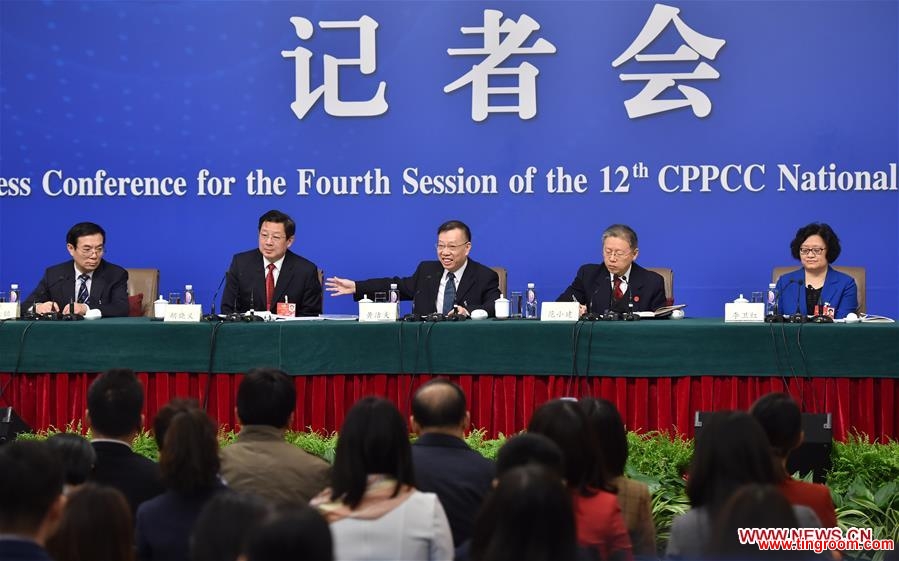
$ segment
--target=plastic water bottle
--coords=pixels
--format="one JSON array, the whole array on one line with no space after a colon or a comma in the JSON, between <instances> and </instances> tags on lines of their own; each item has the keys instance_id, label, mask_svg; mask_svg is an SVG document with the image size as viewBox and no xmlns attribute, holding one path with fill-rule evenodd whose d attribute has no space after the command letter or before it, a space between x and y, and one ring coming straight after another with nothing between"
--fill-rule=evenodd
<instances>
[{"instance_id":1,"label":"plastic water bottle","mask_svg":"<svg viewBox=\"0 0 899 561\"><path fill-rule=\"evenodd\" d=\"M768 288L765 305L765 315L767 316L775 314L776 308L776 283L769 283Z\"/></svg>"},{"instance_id":2,"label":"plastic water bottle","mask_svg":"<svg viewBox=\"0 0 899 561\"><path fill-rule=\"evenodd\" d=\"M537 319L537 314L538 305L535 287L535 283L527 283L526 299L525 306L525 319Z\"/></svg>"},{"instance_id":3,"label":"plastic water bottle","mask_svg":"<svg viewBox=\"0 0 899 561\"><path fill-rule=\"evenodd\" d=\"M194 292L193 288L191 284L186 284L184 291L184 304L195 304L194 297Z\"/></svg>"},{"instance_id":4,"label":"plastic water bottle","mask_svg":"<svg viewBox=\"0 0 899 561\"><path fill-rule=\"evenodd\" d=\"M10 289L10 294L9 298L11 303L18 303L20 300L20 292L18 284L11 284Z\"/></svg>"},{"instance_id":5,"label":"plastic water bottle","mask_svg":"<svg viewBox=\"0 0 899 561\"><path fill-rule=\"evenodd\" d=\"M396 306L396 315L397 319L400 319L400 299L399 295L398 286L396 283L391 283L389 286L388 301Z\"/></svg>"}]
</instances>

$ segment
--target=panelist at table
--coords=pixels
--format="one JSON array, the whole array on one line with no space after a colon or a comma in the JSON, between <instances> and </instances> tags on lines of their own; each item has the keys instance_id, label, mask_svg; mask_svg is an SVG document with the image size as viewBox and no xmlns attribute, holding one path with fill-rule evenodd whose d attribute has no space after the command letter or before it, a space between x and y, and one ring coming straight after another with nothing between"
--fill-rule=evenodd
<instances>
[{"instance_id":1,"label":"panelist at table","mask_svg":"<svg viewBox=\"0 0 899 561\"><path fill-rule=\"evenodd\" d=\"M316 265L310 261L289 250L295 239L296 224L290 216L277 210L271 210L262 215L258 222L258 248L234 255L226 277L226 282L221 302L221 311L226 314L238 312L242 313L250 310L275 312L277 303L287 301L296 305L296 316L316 316L322 313L322 289Z\"/></svg>"},{"instance_id":2,"label":"panelist at table","mask_svg":"<svg viewBox=\"0 0 899 561\"><path fill-rule=\"evenodd\" d=\"M624 224L615 224L608 227L602 234L603 251L603 264L585 264L580 267L573 282L556 300L562 302L570 302L574 299L581 304L580 314L591 313L601 314L607 310L618 312L628 312L630 303L633 302L633 311L653 311L663 306L666 302L663 277L640 266L635 261L639 253L637 235L633 229Z\"/></svg>"},{"instance_id":3,"label":"panelist at table","mask_svg":"<svg viewBox=\"0 0 899 561\"><path fill-rule=\"evenodd\" d=\"M470 228L461 221L451 220L439 226L436 246L438 261L422 261L412 276L377 278L359 281L335 277L328 278L325 284L326 290L334 296L352 294L357 301L365 295L372 297L375 292L388 292L391 283L396 283L399 291L400 300L413 300L413 314L424 315L435 313L469 315L472 310L483 309L490 316L494 316L495 301L500 295L497 272L488 267L468 258L472 246Z\"/></svg>"},{"instance_id":4,"label":"panelist at table","mask_svg":"<svg viewBox=\"0 0 899 561\"><path fill-rule=\"evenodd\" d=\"M35 314L43 314L61 311L65 314L85 315L94 310L103 317L119 317L128 316L129 309L127 289L128 274L126 270L103 259L105 248L105 230L98 225L90 222L82 222L71 227L66 236L66 248L73 259L47 268L36 288L24 301L23 310L27 310L33 306ZM70 302L74 309L70 311Z\"/></svg>"},{"instance_id":5,"label":"panelist at table","mask_svg":"<svg viewBox=\"0 0 899 561\"><path fill-rule=\"evenodd\" d=\"M775 290L778 295L778 305L781 313L790 314L797 312L803 315L815 314L815 307L818 306L820 315L824 315L823 306L828 305L834 309L835 318L844 318L848 313L857 311L858 305L857 285L851 276L837 271L830 266L842 252L838 237L829 225L822 223L811 223L799 229L790 245L792 256L800 261L802 268L783 275L778 279Z\"/></svg>"}]
</instances>

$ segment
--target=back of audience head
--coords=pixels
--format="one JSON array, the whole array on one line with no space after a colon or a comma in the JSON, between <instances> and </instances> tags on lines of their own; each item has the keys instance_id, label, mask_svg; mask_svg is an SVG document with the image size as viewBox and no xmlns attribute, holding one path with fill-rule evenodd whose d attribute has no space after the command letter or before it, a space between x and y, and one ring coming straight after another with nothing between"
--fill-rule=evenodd
<instances>
[{"instance_id":1,"label":"back of audience head","mask_svg":"<svg viewBox=\"0 0 899 561\"><path fill-rule=\"evenodd\" d=\"M617 477L623 475L628 457L628 450L627 433L621 416L618 410L610 401L600 398L589 398L578 401L586 414L589 422L597 439L601 459L608 477Z\"/></svg>"},{"instance_id":2,"label":"back of audience head","mask_svg":"<svg viewBox=\"0 0 899 561\"><path fill-rule=\"evenodd\" d=\"M296 404L297 395L295 387L290 378L282 370L271 368L257 368L249 371L239 385L237 396L237 414L242 425L263 425L279 428L285 428L289 426Z\"/></svg>"},{"instance_id":3,"label":"back of audience head","mask_svg":"<svg viewBox=\"0 0 899 561\"><path fill-rule=\"evenodd\" d=\"M255 527L249 534L246 549L241 561L333 561L333 544L331 532L327 522L316 510L307 505L298 504L283 507L269 520Z\"/></svg>"},{"instance_id":4,"label":"back of audience head","mask_svg":"<svg viewBox=\"0 0 899 561\"><path fill-rule=\"evenodd\" d=\"M500 477L497 485L487 497L475 521L470 553L472 561L562 561L575 559L577 555L576 529L571 496L557 475L536 464L530 464L512 468Z\"/></svg>"},{"instance_id":5,"label":"back of audience head","mask_svg":"<svg viewBox=\"0 0 899 561\"><path fill-rule=\"evenodd\" d=\"M381 398L367 397L356 402L349 410L340 431L332 471L332 491L331 500L340 500L352 508L358 506L365 492L368 474L384 474L398 481L393 496L399 493L403 485L414 485L414 479L408 429L400 413L391 402Z\"/></svg>"},{"instance_id":6,"label":"back of audience head","mask_svg":"<svg viewBox=\"0 0 899 561\"><path fill-rule=\"evenodd\" d=\"M100 374L90 385L87 396L87 406L90 422L95 438L126 438L134 436L141 429L142 421L141 414L144 396L142 387L134 372L129 369L112 369Z\"/></svg>"},{"instance_id":7,"label":"back of audience head","mask_svg":"<svg viewBox=\"0 0 899 561\"><path fill-rule=\"evenodd\" d=\"M501 477L504 473L514 468L530 465L536 465L541 467L549 473L556 475L559 479L564 479L565 471L563 454L557 444L547 437L538 433L522 433L507 440L497 453L495 466L497 478Z\"/></svg>"},{"instance_id":8,"label":"back of audience head","mask_svg":"<svg viewBox=\"0 0 899 561\"><path fill-rule=\"evenodd\" d=\"M789 559L803 556L801 552L770 551L760 550L756 544L740 544L738 528L798 528L799 524L793 508L781 492L773 485L750 484L738 488L723 506L715 521L708 549L710 559L725 559L744 560L762 558Z\"/></svg>"},{"instance_id":9,"label":"back of audience head","mask_svg":"<svg viewBox=\"0 0 899 561\"><path fill-rule=\"evenodd\" d=\"M164 485L182 495L189 495L209 490L217 484L220 466L218 441L215 423L193 400L174 399L159 410L154 423L154 432L160 450L159 463L161 477Z\"/></svg>"},{"instance_id":10,"label":"back of audience head","mask_svg":"<svg viewBox=\"0 0 899 561\"><path fill-rule=\"evenodd\" d=\"M55 561L130 561L134 559L134 535L130 506L122 493L114 488L90 483L81 486L70 494L62 517L56 531L48 541L47 549Z\"/></svg>"},{"instance_id":11,"label":"back of audience head","mask_svg":"<svg viewBox=\"0 0 899 561\"><path fill-rule=\"evenodd\" d=\"M33 538L40 543L52 532L62 512L65 501L62 494L65 472L61 461L44 442L30 441L15 441L0 447L0 512L0 534L14 534Z\"/></svg>"},{"instance_id":12,"label":"back of audience head","mask_svg":"<svg viewBox=\"0 0 899 561\"><path fill-rule=\"evenodd\" d=\"M218 493L207 502L197 519L191 535L191 561L234 561L246 550L247 540L250 532L274 514L274 508L268 501L254 494L234 492Z\"/></svg>"},{"instance_id":13,"label":"back of audience head","mask_svg":"<svg viewBox=\"0 0 899 561\"><path fill-rule=\"evenodd\" d=\"M756 420L747 413L738 411L723 411L714 413L707 418L700 434L696 440L686 491L693 507L706 507L713 513L717 512L740 486L753 483L764 484L774 484L778 481L774 464L764 432Z\"/></svg>"},{"instance_id":14,"label":"back of audience head","mask_svg":"<svg viewBox=\"0 0 899 561\"><path fill-rule=\"evenodd\" d=\"M446 379L438 378L429 381L423 385L416 391L411 404L412 416L412 426L415 432L421 433L433 430L448 432L455 434L467 430L470 420L464 392L458 385Z\"/></svg>"},{"instance_id":15,"label":"back of audience head","mask_svg":"<svg viewBox=\"0 0 899 561\"><path fill-rule=\"evenodd\" d=\"M781 459L787 458L792 450L799 446L803 436L801 411L796 401L786 393L770 393L758 399L751 407L750 413L759 423L765 432L774 455Z\"/></svg>"},{"instance_id":16,"label":"back of audience head","mask_svg":"<svg viewBox=\"0 0 899 561\"><path fill-rule=\"evenodd\" d=\"M585 496L596 494L592 489L615 490L609 484L609 480L601 463L597 442L584 412L577 403L567 400L553 400L544 404L535 411L528 426L528 431L545 435L557 444L562 451L565 464L565 478L569 486Z\"/></svg>"},{"instance_id":17,"label":"back of audience head","mask_svg":"<svg viewBox=\"0 0 899 561\"><path fill-rule=\"evenodd\" d=\"M76 486L85 483L91 474L96 463L96 453L93 447L87 439L79 434L71 433L58 433L47 438L46 443L62 462L65 470L65 482L67 486Z\"/></svg>"}]
</instances>

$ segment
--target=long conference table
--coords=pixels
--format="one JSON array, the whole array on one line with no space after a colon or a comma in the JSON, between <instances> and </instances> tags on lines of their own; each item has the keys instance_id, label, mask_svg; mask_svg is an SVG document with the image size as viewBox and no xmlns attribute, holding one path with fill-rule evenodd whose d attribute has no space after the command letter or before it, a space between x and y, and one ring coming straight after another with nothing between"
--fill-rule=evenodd
<instances>
[{"instance_id":1,"label":"long conference table","mask_svg":"<svg viewBox=\"0 0 899 561\"><path fill-rule=\"evenodd\" d=\"M251 323L162 323L139 317L76 322L8 321L0 325L0 406L10 405L34 429L61 427L84 418L87 387L98 372L115 367L137 370L146 390L145 414L148 422L171 397L192 397L206 403L208 412L222 425L235 427L235 398L241 375L253 367L274 366L293 376L298 393L294 429L338 430L348 408L360 397L373 394L390 398L407 414L413 390L433 376L446 376L460 384L468 397L473 426L486 429L489 436L514 433L525 428L533 410L548 399L565 396L607 398L619 407L630 430L667 430L692 436L695 411L746 408L758 397L770 391L789 391L808 412L832 412L835 438L842 439L855 430L880 439L899 436L899 412L895 407L899 392L899 325L870 323L849 325L726 324L720 319L648 320L636 322L555 323L524 320L423 323L363 323L331 320Z\"/></svg>"}]
</instances>

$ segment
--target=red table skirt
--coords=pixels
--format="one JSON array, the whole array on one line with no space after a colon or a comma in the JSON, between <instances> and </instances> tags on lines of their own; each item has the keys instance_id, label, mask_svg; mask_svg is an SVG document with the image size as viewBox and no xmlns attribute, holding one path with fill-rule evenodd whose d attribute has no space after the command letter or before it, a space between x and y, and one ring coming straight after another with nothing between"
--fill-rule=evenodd
<instances>
[{"instance_id":1,"label":"red table skirt","mask_svg":"<svg viewBox=\"0 0 899 561\"><path fill-rule=\"evenodd\" d=\"M802 404L804 411L832 413L834 439L843 440L854 430L882 440L899 436L899 384L888 378L841 378L785 379L773 377L748 377L708 376L668 378L618 378L596 377L574 381L568 376L461 375L448 377L462 386L468 398L473 427L486 429L489 437L512 434L525 428L533 410L548 399L565 396L604 397L617 405L629 429L639 431L662 430L692 436L694 412L728 409L747 409L758 396L774 391L788 391ZM360 397L375 395L390 398L407 417L412 392L430 377L422 375L372 375L293 376L298 395L293 429L338 430L349 407ZM0 406L10 405L35 430L64 426L73 421L84 420L87 387L96 374L47 374L0 374L0 388L7 387L0 399ZM203 402L208 389L207 411L224 427L236 427L235 400L241 374L213 374L210 387L207 374L179 373L139 373L146 392L145 415L148 427L158 410L172 397L191 397Z\"/></svg>"}]
</instances>

